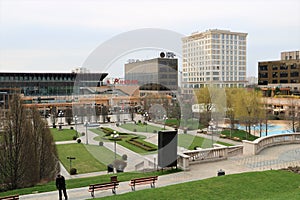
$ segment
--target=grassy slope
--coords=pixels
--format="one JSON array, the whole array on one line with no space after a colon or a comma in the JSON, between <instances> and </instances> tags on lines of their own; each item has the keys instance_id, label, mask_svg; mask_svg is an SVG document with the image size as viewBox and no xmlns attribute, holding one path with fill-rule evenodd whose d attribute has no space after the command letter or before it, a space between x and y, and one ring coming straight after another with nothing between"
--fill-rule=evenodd
<instances>
[{"instance_id":1,"label":"grassy slope","mask_svg":"<svg viewBox=\"0 0 300 200\"><path fill-rule=\"evenodd\" d=\"M174 199L179 200L192 200L196 199L215 200L229 200L236 199L243 200L241 199L250 200L248 199L264 200L268 199L273 200L286 199L295 200L300 199L300 175L284 171L265 171L263 172L252 172L240 174L229 175L191 182L158 188L154 189L138 190L137 191L115 196L100 198L104 200L108 199L137 200L149 199L162 200Z\"/></svg>"},{"instance_id":2,"label":"grassy slope","mask_svg":"<svg viewBox=\"0 0 300 200\"><path fill-rule=\"evenodd\" d=\"M79 144L75 143L76 144L71 144L57 145L57 148L60 160L67 170L69 170L69 161L67 158L68 156L75 157L76 159L72 161L72 167L77 169L77 173L86 173L90 172L103 171L107 169L106 165L102 164L89 153L83 144Z\"/></svg>"},{"instance_id":3,"label":"grassy slope","mask_svg":"<svg viewBox=\"0 0 300 200\"><path fill-rule=\"evenodd\" d=\"M62 129L60 132L59 130L55 128L52 128L50 129L54 139L54 141L64 141L73 140L73 136L77 135L75 130L67 129Z\"/></svg>"},{"instance_id":4,"label":"grassy slope","mask_svg":"<svg viewBox=\"0 0 300 200\"><path fill-rule=\"evenodd\" d=\"M212 143L211 140L212 139L208 139L197 136L195 136L187 134L179 134L178 137L178 146L179 146L192 150L197 146L197 147L206 148L210 148ZM216 142L217 137L214 136L214 142L227 146L231 146L232 145L222 142Z\"/></svg>"}]
</instances>

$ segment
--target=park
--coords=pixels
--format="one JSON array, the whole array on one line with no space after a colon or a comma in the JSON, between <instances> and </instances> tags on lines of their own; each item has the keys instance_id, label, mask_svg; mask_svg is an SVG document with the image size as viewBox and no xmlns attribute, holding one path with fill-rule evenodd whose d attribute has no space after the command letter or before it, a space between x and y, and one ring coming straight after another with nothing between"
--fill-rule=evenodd
<instances>
[{"instance_id":1,"label":"park","mask_svg":"<svg viewBox=\"0 0 300 200\"><path fill-rule=\"evenodd\" d=\"M53 128L49 118L48 125L55 144L60 165L60 173L66 178L68 195L74 199L84 199L104 197L108 198L133 199L148 199L152 197L156 199L165 198L164 194L177 199L182 199L186 196L193 198L191 189L197 187L199 192L207 193L207 198L222 199L241 198L245 195L250 198L256 190L262 199L277 196L280 192L280 198L289 198L297 195L299 178L296 174L284 169L297 169L293 171L298 174L300 133L271 134L269 130L269 136L258 137L254 127L253 134L248 134L244 129L231 129L218 122L218 126L211 125L207 126L200 124L196 118L182 122L174 119L167 119L158 122L148 119L142 114L136 114L133 121L128 120L118 121L116 116L111 115L111 121L103 123L77 123L76 116L72 124L67 123L65 118L61 117L59 121L59 126ZM161 168L158 163L158 154L159 148L158 133L165 131L176 131L178 136L177 147L177 156L176 167ZM52 181L37 184L33 186L0 192L0 197L18 195L23 199L50 199L57 196L54 182ZM251 187L245 192L241 194L237 191L241 190L240 180L247 180ZM282 185L280 190L274 190L274 184L279 181ZM266 182L255 182L255 179L262 179L267 176ZM259 193L258 188L263 186L268 185L269 187L264 187L264 192ZM293 182L292 186L287 186L284 181ZM178 195L176 192L180 187L183 192ZM121 118L127 119L125 112ZM230 187L225 183L231 182ZM184 127L179 126L184 123ZM117 177L113 181L112 177Z\"/></svg>"}]
</instances>

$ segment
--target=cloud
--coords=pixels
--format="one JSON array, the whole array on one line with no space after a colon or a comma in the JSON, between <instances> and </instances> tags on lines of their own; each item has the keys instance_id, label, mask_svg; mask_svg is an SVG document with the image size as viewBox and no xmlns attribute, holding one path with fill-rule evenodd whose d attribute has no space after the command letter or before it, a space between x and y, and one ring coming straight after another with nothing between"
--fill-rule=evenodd
<instances>
[{"instance_id":1,"label":"cloud","mask_svg":"<svg viewBox=\"0 0 300 200\"><path fill-rule=\"evenodd\" d=\"M0 51L6 58L0 60L0 67L9 66L12 70L14 66L19 69L23 66L28 70L42 66L59 66L58 71L63 65L67 67L82 64L84 57L101 43L120 33L141 28L159 28L172 30L187 35L193 32L216 28L234 31L248 32L248 68L249 74L254 74L253 68L256 68L256 61L273 56L277 57L282 50L292 50L300 46L300 28L299 24L300 18L300 2L296 0L275 1L267 0L263 1L257 0L248 1L238 0L213 0L209 1L193 0L188 1L176 0L155 0L151 1L139 0L114 0L108 1L89 0L85 1L77 0L45 0L41 1L35 0L0 0Z\"/></svg>"}]
</instances>

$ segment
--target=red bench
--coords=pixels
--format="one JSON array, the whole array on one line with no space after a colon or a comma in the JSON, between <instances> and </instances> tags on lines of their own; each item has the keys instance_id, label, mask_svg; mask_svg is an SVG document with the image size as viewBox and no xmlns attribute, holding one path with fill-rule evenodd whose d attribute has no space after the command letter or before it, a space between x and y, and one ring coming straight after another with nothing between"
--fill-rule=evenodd
<instances>
[{"instance_id":1,"label":"red bench","mask_svg":"<svg viewBox=\"0 0 300 200\"><path fill-rule=\"evenodd\" d=\"M120 182L112 182L108 183L94 184L89 185L89 190L87 191L91 192L91 196L94 198L95 197L94 192L98 190L103 190L112 189L112 193L115 194L116 194L116 188L118 187L119 183Z\"/></svg>"},{"instance_id":2,"label":"red bench","mask_svg":"<svg viewBox=\"0 0 300 200\"><path fill-rule=\"evenodd\" d=\"M17 194L18 195L13 195L4 197L0 197L0 200L19 200L19 195Z\"/></svg>"},{"instance_id":3,"label":"red bench","mask_svg":"<svg viewBox=\"0 0 300 200\"><path fill-rule=\"evenodd\" d=\"M153 176L149 177L139 178L131 179L129 186L130 184L132 191L135 191L135 186L138 185L150 184L151 188L154 188L155 186L155 182L157 181L158 177L159 176Z\"/></svg>"}]
</instances>

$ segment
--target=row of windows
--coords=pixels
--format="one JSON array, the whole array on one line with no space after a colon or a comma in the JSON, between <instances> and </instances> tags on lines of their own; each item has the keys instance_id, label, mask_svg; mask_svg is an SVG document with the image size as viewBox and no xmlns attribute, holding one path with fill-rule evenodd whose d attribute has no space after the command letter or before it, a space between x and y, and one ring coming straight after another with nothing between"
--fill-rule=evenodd
<instances>
[{"instance_id":1,"label":"row of windows","mask_svg":"<svg viewBox=\"0 0 300 200\"><path fill-rule=\"evenodd\" d=\"M226 60L232 61L236 60L234 61L241 60L246 60L246 56L224 56L216 55L213 55L209 56L205 56L195 57L187 58L183 59L183 62L190 62L197 61L200 60L198 61L212 60L210 59L217 60L221 60L225 61ZM161 72L163 72L162 70Z\"/></svg>"},{"instance_id":2,"label":"row of windows","mask_svg":"<svg viewBox=\"0 0 300 200\"><path fill-rule=\"evenodd\" d=\"M232 66L235 65L235 66L239 65L240 66L245 66L246 64L246 62L244 61L238 61L240 62L234 61L222 61L222 62L215 60L211 61L199 62L191 62L183 63L183 67L192 67L196 66L211 65L221 65L219 64L230 66L228 65Z\"/></svg>"},{"instance_id":3,"label":"row of windows","mask_svg":"<svg viewBox=\"0 0 300 200\"><path fill-rule=\"evenodd\" d=\"M229 67L225 66L227 67L221 66L223 67L215 66L209 66L207 67L195 67L183 68L183 72L197 72L205 70L220 70L220 68L223 72L224 70L228 71L230 70L232 71L234 70L235 71L239 70L240 71L246 70L246 67Z\"/></svg>"},{"instance_id":4,"label":"row of windows","mask_svg":"<svg viewBox=\"0 0 300 200\"><path fill-rule=\"evenodd\" d=\"M0 81L74 81L75 78L74 77L66 76L0 76Z\"/></svg>"},{"instance_id":5,"label":"row of windows","mask_svg":"<svg viewBox=\"0 0 300 200\"><path fill-rule=\"evenodd\" d=\"M240 46L234 45L207 45L205 46L200 46L188 48L183 48L183 52L190 51L194 52L197 51L202 51L210 49L214 49L227 50L234 50L232 49L238 50L236 49L242 50L246 50L246 46L244 46L238 45Z\"/></svg>"},{"instance_id":6,"label":"row of windows","mask_svg":"<svg viewBox=\"0 0 300 200\"><path fill-rule=\"evenodd\" d=\"M277 72L273 72L272 74L272 78L277 78L282 77L280 78L288 77L289 73L288 75L288 72L279 72L281 73ZM295 72L297 71L293 72L290 72L290 77L299 77L299 72ZM259 73L259 77L262 78L268 78L268 73Z\"/></svg>"},{"instance_id":7,"label":"row of windows","mask_svg":"<svg viewBox=\"0 0 300 200\"><path fill-rule=\"evenodd\" d=\"M202 77L192 78L184 79L184 82L193 82L208 81L220 81L218 80L225 81L244 81L245 79L245 77L228 77L230 76L225 77L223 76L220 80L220 77Z\"/></svg>"},{"instance_id":8,"label":"row of windows","mask_svg":"<svg viewBox=\"0 0 300 200\"><path fill-rule=\"evenodd\" d=\"M269 67L273 70L282 70L295 69L299 69L299 65L298 65L295 63L290 65L285 64L275 65L270 66L266 65L260 65L259 68L261 71L266 71L270 68Z\"/></svg>"},{"instance_id":9,"label":"row of windows","mask_svg":"<svg viewBox=\"0 0 300 200\"><path fill-rule=\"evenodd\" d=\"M205 76L214 75L214 76L218 75L221 73L220 72L213 71L212 73L209 71L205 72L206 73L202 72L194 72L184 73L183 77L184 76L188 76L190 77L195 76L193 77L198 76ZM246 72L235 72L237 71L231 72L233 71L229 72L228 71L226 72L222 72L221 74L223 75L227 74L225 75L232 75L230 76L234 75L237 76L237 75L241 76L245 76L246 74Z\"/></svg>"}]
</instances>

